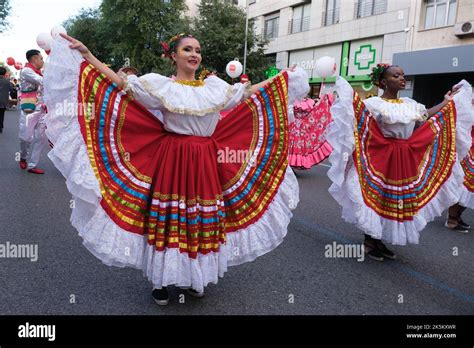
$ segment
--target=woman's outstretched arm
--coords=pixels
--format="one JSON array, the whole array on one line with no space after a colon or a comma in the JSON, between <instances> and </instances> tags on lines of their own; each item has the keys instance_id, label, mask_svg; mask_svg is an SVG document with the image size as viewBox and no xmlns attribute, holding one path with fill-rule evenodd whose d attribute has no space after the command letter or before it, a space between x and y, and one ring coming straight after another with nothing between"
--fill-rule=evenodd
<instances>
[{"instance_id":1,"label":"woman's outstretched arm","mask_svg":"<svg viewBox=\"0 0 474 348\"><path fill-rule=\"evenodd\" d=\"M445 94L443 102L442 102L435 106L429 109L427 109L428 116L430 117L437 113L438 112L453 99L454 95L458 93L460 88L460 86L456 86L451 90L449 91Z\"/></svg>"},{"instance_id":2,"label":"woman's outstretched arm","mask_svg":"<svg viewBox=\"0 0 474 348\"><path fill-rule=\"evenodd\" d=\"M250 90L252 95L253 94L256 93L259 89L263 87L267 84L272 81L274 77L273 77L251 86ZM281 71L294 71L296 66L294 64L292 67L284 69Z\"/></svg>"},{"instance_id":3,"label":"woman's outstretched arm","mask_svg":"<svg viewBox=\"0 0 474 348\"><path fill-rule=\"evenodd\" d=\"M77 49L86 60L102 73L105 75L120 88L122 88L124 84L124 80L116 73L111 69L97 59L84 44L80 41L71 37L66 34L61 33L60 35L71 43L70 48L73 49Z\"/></svg>"}]
</instances>

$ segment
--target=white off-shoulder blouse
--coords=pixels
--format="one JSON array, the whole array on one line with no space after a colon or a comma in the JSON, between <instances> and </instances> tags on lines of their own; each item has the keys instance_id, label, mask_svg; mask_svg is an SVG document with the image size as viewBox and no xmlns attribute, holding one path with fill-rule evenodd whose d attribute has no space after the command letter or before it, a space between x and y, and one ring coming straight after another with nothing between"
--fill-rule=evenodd
<instances>
[{"instance_id":1,"label":"white off-shoulder blouse","mask_svg":"<svg viewBox=\"0 0 474 348\"><path fill-rule=\"evenodd\" d=\"M233 108L250 95L250 83L238 83L231 85L216 76L211 76L205 79L203 86L193 86L182 84L175 80L155 73L151 73L139 77L132 75L127 76L124 90L131 94L136 100L148 109L158 118L162 121L166 130L179 134L203 136L211 136L215 130L220 117L220 111L227 110ZM293 72L289 71L288 91L289 105L293 104L295 100L304 98L309 91L308 76L302 68L296 68Z\"/></svg>"},{"instance_id":2,"label":"white off-shoulder blouse","mask_svg":"<svg viewBox=\"0 0 474 348\"><path fill-rule=\"evenodd\" d=\"M427 116L427 111L425 106L410 98L405 97L392 101L388 101L378 97L371 97L363 101L369 111L373 114L385 137L390 137L404 139L409 138L413 133L416 122L420 122L426 120Z\"/></svg>"}]
</instances>

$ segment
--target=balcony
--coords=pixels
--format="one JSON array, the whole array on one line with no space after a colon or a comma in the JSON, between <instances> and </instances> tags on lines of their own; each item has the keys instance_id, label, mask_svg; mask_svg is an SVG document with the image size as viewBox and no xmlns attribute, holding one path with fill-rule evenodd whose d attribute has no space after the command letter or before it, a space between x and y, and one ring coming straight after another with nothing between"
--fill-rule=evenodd
<instances>
[{"instance_id":1,"label":"balcony","mask_svg":"<svg viewBox=\"0 0 474 348\"><path fill-rule=\"evenodd\" d=\"M340 10L341 9L337 8L336 9L325 12L323 12L322 21L321 26L327 26L339 23L340 15Z\"/></svg>"},{"instance_id":2,"label":"balcony","mask_svg":"<svg viewBox=\"0 0 474 348\"><path fill-rule=\"evenodd\" d=\"M298 18L294 19L289 22L289 33L292 34L310 30L310 16L306 16L308 17Z\"/></svg>"},{"instance_id":3,"label":"balcony","mask_svg":"<svg viewBox=\"0 0 474 348\"><path fill-rule=\"evenodd\" d=\"M355 19L386 13L387 11L387 0L357 0L354 9L354 17Z\"/></svg>"}]
</instances>

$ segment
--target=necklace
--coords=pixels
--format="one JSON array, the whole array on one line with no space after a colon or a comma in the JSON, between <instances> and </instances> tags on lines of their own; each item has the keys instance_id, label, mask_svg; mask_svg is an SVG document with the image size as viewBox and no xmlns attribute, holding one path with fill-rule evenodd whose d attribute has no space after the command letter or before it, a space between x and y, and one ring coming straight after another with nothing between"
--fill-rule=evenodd
<instances>
[{"instance_id":1,"label":"necklace","mask_svg":"<svg viewBox=\"0 0 474 348\"><path fill-rule=\"evenodd\" d=\"M175 80L175 82L180 84L195 87L201 87L205 85L204 81L200 80Z\"/></svg>"},{"instance_id":2,"label":"necklace","mask_svg":"<svg viewBox=\"0 0 474 348\"><path fill-rule=\"evenodd\" d=\"M180 84L195 87L201 87L205 85L204 79L209 75L209 71L205 69L204 68L200 75L198 80L175 80L175 82Z\"/></svg>"}]
</instances>

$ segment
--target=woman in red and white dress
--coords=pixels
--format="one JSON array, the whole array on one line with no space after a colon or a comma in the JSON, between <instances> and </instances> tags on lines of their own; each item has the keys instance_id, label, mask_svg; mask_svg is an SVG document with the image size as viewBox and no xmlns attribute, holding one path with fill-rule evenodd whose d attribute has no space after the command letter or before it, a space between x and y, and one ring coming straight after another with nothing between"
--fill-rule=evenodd
<instances>
[{"instance_id":1,"label":"woman in red and white dress","mask_svg":"<svg viewBox=\"0 0 474 348\"><path fill-rule=\"evenodd\" d=\"M464 80L445 95L444 101L430 109L410 98L398 98L398 92L406 87L404 73L400 67L380 64L373 70L372 82L384 90L381 97L373 97L363 101L345 80L339 77L336 82L337 98L331 109L333 121L327 138L334 150L329 158L332 165L327 175L333 182L329 191L342 207L342 215L345 220L355 225L365 233L365 245L368 256L376 260L394 259L395 255L382 241L397 245L418 244L420 232L427 224L446 209L460 200L460 188L465 177L459 161L466 156L471 144L471 129L474 122L474 114L470 106L472 90L468 82Z\"/></svg>"},{"instance_id":2,"label":"woman in red and white dress","mask_svg":"<svg viewBox=\"0 0 474 348\"><path fill-rule=\"evenodd\" d=\"M45 96L49 112L48 135L55 145L49 156L65 177L67 186L76 201L71 221L84 241L84 245L97 257L108 265L135 267L142 270L153 285L153 298L160 305L167 305L169 298L167 286L172 285L188 289L193 296L201 297L208 283L217 283L230 266L250 261L274 249L284 240L292 213L298 202L298 183L287 162L288 146L288 105L307 94L309 87L307 74L300 68L287 70L273 79L253 86L249 83L230 85L214 75L197 81L195 76L202 59L199 41L189 35L180 34L164 45L165 53L176 66L176 80L157 74L119 76L94 57L84 44L66 35L54 41L45 74ZM232 108L231 114L219 122L219 111ZM80 105L70 111L61 107L68 104ZM156 117L161 112L163 123Z\"/></svg>"}]
</instances>

